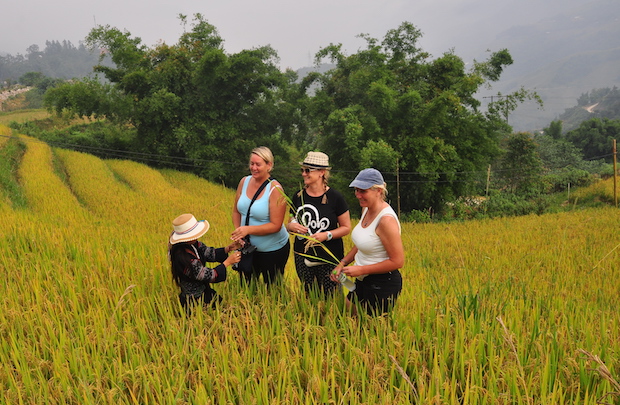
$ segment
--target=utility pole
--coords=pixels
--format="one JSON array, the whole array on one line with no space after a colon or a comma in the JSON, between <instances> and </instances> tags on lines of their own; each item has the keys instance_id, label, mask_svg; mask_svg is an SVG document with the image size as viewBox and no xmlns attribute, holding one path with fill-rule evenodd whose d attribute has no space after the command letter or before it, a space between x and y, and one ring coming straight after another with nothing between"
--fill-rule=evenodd
<instances>
[{"instance_id":1,"label":"utility pole","mask_svg":"<svg viewBox=\"0 0 620 405\"><path fill-rule=\"evenodd\" d=\"M614 139L613 142L613 161L614 183L614 204L617 209L618 206L617 185L617 156L616 139Z\"/></svg>"},{"instance_id":2,"label":"utility pole","mask_svg":"<svg viewBox=\"0 0 620 405\"><path fill-rule=\"evenodd\" d=\"M400 179L399 164L399 160L397 157L396 162L396 168L397 188L397 215L400 219L401 216L400 197Z\"/></svg>"}]
</instances>

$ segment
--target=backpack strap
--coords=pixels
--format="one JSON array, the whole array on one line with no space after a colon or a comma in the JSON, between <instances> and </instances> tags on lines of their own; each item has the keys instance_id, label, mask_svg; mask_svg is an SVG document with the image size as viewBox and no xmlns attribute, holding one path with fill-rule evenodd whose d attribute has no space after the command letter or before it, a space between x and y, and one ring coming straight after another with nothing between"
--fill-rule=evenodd
<instances>
[{"instance_id":1,"label":"backpack strap","mask_svg":"<svg viewBox=\"0 0 620 405\"><path fill-rule=\"evenodd\" d=\"M260 194L270 181L274 180L273 179L272 177L269 177L257 190L252 199L248 207L245 224L247 227L249 224L249 219L250 211L251 207Z\"/></svg>"}]
</instances>

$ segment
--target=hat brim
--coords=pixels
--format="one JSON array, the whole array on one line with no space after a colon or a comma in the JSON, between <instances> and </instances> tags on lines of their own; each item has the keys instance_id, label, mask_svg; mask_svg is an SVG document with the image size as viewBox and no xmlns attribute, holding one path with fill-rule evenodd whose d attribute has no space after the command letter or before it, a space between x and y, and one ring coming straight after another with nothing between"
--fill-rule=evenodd
<instances>
[{"instance_id":1,"label":"hat brim","mask_svg":"<svg viewBox=\"0 0 620 405\"><path fill-rule=\"evenodd\" d=\"M349 187L352 188L357 188L362 189L364 190L369 189L376 185L376 184L369 182L358 180L354 180L350 183Z\"/></svg>"},{"instance_id":2,"label":"hat brim","mask_svg":"<svg viewBox=\"0 0 620 405\"><path fill-rule=\"evenodd\" d=\"M197 221L197 225L190 231L182 234L179 234L175 232L172 233L169 240L170 244L174 244L179 243L192 241L197 239L204 235L208 231L210 227L209 222L205 220L200 220L202 221Z\"/></svg>"}]
</instances>

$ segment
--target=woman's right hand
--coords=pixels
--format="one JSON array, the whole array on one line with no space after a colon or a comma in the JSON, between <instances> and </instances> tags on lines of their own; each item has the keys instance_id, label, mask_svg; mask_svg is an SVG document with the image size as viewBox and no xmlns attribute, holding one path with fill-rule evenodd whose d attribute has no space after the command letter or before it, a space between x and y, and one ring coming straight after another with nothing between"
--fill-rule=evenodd
<instances>
[{"instance_id":1,"label":"woman's right hand","mask_svg":"<svg viewBox=\"0 0 620 405\"><path fill-rule=\"evenodd\" d=\"M309 230L309 228L304 226L295 220L292 220L288 225L288 230L289 232L304 235L308 234Z\"/></svg>"}]
</instances>

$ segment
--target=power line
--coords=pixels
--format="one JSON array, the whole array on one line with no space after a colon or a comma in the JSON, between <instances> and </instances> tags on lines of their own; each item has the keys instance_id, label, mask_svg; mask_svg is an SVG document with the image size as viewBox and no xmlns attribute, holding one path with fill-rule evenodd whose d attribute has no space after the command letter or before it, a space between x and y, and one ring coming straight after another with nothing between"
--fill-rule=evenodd
<instances>
[{"instance_id":1,"label":"power line","mask_svg":"<svg viewBox=\"0 0 620 405\"><path fill-rule=\"evenodd\" d=\"M212 159L204 159L169 156L165 155L106 148L59 142L49 142L30 137L29 139L19 138L9 135L0 135L0 137L19 139L19 141L40 143L55 147L80 151L88 150L95 154L130 160L168 165L190 169L197 169L209 164L216 164L224 166L237 166L240 168L232 171L245 172L247 168L247 162L235 162ZM432 183L466 183L487 182L483 180L476 180L474 176L482 176L486 179L487 169L478 171L430 172L388 172L384 171L384 175L401 176L401 183L421 184ZM420 179L412 180L402 179L402 176L436 177L452 177L452 179ZM519 172L519 169L496 169L491 172L497 174L508 174L512 172ZM602 159L614 155L611 153L583 160L592 161ZM358 170L332 170L333 173L344 173L357 174ZM289 166L285 164L283 167L293 171L299 168L295 165ZM455 179L461 176L469 176L464 180ZM391 184L395 181L386 181Z\"/></svg>"}]
</instances>

